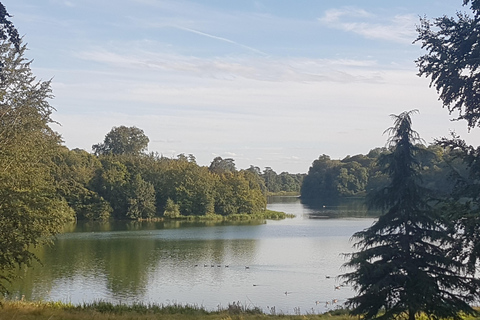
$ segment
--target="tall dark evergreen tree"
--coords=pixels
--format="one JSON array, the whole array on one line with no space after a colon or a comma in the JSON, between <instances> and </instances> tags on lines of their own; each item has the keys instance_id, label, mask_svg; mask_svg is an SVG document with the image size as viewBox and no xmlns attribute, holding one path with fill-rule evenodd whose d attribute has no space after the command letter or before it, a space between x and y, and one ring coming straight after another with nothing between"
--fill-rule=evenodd
<instances>
[{"instance_id":1,"label":"tall dark evergreen tree","mask_svg":"<svg viewBox=\"0 0 480 320\"><path fill-rule=\"evenodd\" d=\"M451 112L458 112L458 119L466 120L470 129L480 125L480 72L480 42L480 0L464 0L463 5L470 5L473 16L458 11L457 17L442 16L431 21L426 18L421 19L421 24L417 27L418 35L416 42L420 42L423 49L427 49L427 53L416 60L420 76L430 77L431 81L430 85L435 87L444 106Z\"/></svg>"},{"instance_id":2,"label":"tall dark evergreen tree","mask_svg":"<svg viewBox=\"0 0 480 320\"><path fill-rule=\"evenodd\" d=\"M20 37L17 30L9 19L11 16L7 11L4 5L0 2L0 27L1 25L0 34L0 40L7 40L11 42L17 50L20 50Z\"/></svg>"},{"instance_id":3,"label":"tall dark evergreen tree","mask_svg":"<svg viewBox=\"0 0 480 320\"><path fill-rule=\"evenodd\" d=\"M468 145L464 141L454 135L453 138L443 138L437 141L438 144L449 150L456 158L461 159L467 170L459 170L458 166L452 166L451 181L453 188L448 197L442 199L443 212L452 225L452 236L456 239L458 251L457 254L459 258L465 261L469 273L473 275L477 275L478 265L480 258L480 162L480 147L476 148Z\"/></svg>"},{"instance_id":4,"label":"tall dark evergreen tree","mask_svg":"<svg viewBox=\"0 0 480 320\"><path fill-rule=\"evenodd\" d=\"M435 87L444 106L451 112L458 112L458 119L466 120L468 128L473 129L480 126L480 0L463 0L463 5L470 7L471 14L459 12L456 17L442 16L431 21L425 18L421 19L421 23L417 30L419 34L417 40L427 52L416 61L420 76L425 76L431 78L431 86ZM470 146L454 134L452 138L443 138L437 143L458 156L468 168L466 174L457 168L452 172L454 188L450 196L444 203L447 216L454 226L452 229L456 231L454 235L458 241L458 247L462 249L459 255L466 260L470 274L475 274L477 270L477 265L480 260L480 179L480 147Z\"/></svg>"},{"instance_id":5,"label":"tall dark evergreen tree","mask_svg":"<svg viewBox=\"0 0 480 320\"><path fill-rule=\"evenodd\" d=\"M0 1L0 41L9 41L18 52L20 49L21 42L19 34L17 30L9 19L11 16L7 11L4 5ZM3 81L5 80L2 70L5 65L3 61L0 61L0 80Z\"/></svg>"},{"instance_id":6,"label":"tall dark evergreen tree","mask_svg":"<svg viewBox=\"0 0 480 320\"><path fill-rule=\"evenodd\" d=\"M468 292L474 287L475 280L465 275L462 263L451 254L453 239L449 236L447 224L428 203L428 192L420 186L421 179L420 170L416 157L419 150L416 144L420 142L419 135L411 128L411 114L415 111L409 111L394 117L394 126L386 130L390 133L389 144L392 153L382 155L379 160L382 169L390 178L390 184L368 196L369 207L383 209L385 213L369 228L355 234L353 238L358 240L355 245L358 251L350 255L350 259L344 266L354 270L341 276L356 289L357 295L346 302L348 306L353 307L352 314L363 316L367 319L391 319L402 315L412 320L423 314L432 317L460 319L461 313L473 315L474 311L468 303L476 297Z\"/></svg>"}]
</instances>

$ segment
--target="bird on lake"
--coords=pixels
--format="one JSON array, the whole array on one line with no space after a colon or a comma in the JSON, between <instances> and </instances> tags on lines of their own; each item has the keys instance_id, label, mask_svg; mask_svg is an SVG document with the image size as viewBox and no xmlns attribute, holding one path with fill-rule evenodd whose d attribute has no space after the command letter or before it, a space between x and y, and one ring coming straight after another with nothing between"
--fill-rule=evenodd
<instances>
[{"instance_id":1,"label":"bird on lake","mask_svg":"<svg viewBox=\"0 0 480 320\"><path fill-rule=\"evenodd\" d=\"M250 269L250 267L249 266L245 266L245 269Z\"/></svg>"}]
</instances>

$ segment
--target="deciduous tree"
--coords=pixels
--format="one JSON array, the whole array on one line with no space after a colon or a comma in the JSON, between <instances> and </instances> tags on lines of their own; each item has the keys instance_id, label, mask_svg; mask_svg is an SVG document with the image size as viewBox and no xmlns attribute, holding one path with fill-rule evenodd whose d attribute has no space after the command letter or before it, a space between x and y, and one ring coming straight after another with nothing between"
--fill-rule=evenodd
<instances>
[{"instance_id":1,"label":"deciduous tree","mask_svg":"<svg viewBox=\"0 0 480 320\"><path fill-rule=\"evenodd\" d=\"M140 174L135 175L130 183L130 188L127 200L128 204L128 210L126 216L131 219L146 219L154 217L156 213L155 200L155 190L152 184L143 180Z\"/></svg>"},{"instance_id":2,"label":"deciduous tree","mask_svg":"<svg viewBox=\"0 0 480 320\"><path fill-rule=\"evenodd\" d=\"M113 127L111 131L106 135L103 143L93 145L92 148L96 155L106 155L110 154L117 155L137 155L147 150L149 139L142 130L134 126L132 127L120 126L118 127Z\"/></svg>"},{"instance_id":3,"label":"deciduous tree","mask_svg":"<svg viewBox=\"0 0 480 320\"><path fill-rule=\"evenodd\" d=\"M53 235L59 232L67 220L72 217L72 212L65 201L57 195L53 178L50 171L53 156L58 152L60 137L49 128L48 124L52 122L50 116L53 110L48 101L51 96L50 81L37 81L30 68L31 62L24 57L26 45L13 43L4 37L0 37L0 61L2 78L0 82L0 292L7 288L4 281L10 278L9 272L17 266L28 265L36 258L30 249L49 241ZM3 13L4 7L0 5L0 17ZM3 29L0 34L6 31Z\"/></svg>"}]
</instances>

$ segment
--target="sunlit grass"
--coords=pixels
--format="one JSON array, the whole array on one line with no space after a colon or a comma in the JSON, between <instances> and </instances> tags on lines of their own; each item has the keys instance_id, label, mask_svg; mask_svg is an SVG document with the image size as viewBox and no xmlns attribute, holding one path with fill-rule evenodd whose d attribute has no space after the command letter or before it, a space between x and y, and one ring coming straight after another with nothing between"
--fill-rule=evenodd
<instances>
[{"instance_id":1,"label":"sunlit grass","mask_svg":"<svg viewBox=\"0 0 480 320\"><path fill-rule=\"evenodd\" d=\"M248 214L232 214L224 216L216 214L204 215L198 215L180 216L173 218L168 218L168 220L193 221L195 222L210 221L238 221L261 220L267 220L265 219L274 220L280 220L288 218L293 218L294 215L282 212L270 210L268 209L258 213Z\"/></svg>"},{"instance_id":2,"label":"sunlit grass","mask_svg":"<svg viewBox=\"0 0 480 320\"><path fill-rule=\"evenodd\" d=\"M223 308L216 311L208 311L204 308L200 306L195 306L175 304L164 305L146 304L134 304L130 305L122 304L115 304L108 302L97 302L79 305L74 305L69 303L55 302L37 302L15 301L0 301L0 320L7 319L22 319L26 320L35 319L43 320L64 319L80 320L89 319L96 319L100 320L109 319L115 319L119 320L128 319L137 319L141 320L154 319L176 319L235 320L278 319L306 320L313 319L350 320L354 319L344 312L340 312L336 315L329 313L318 315L311 314L301 315L265 314L260 308L249 308L245 307L239 303L231 303L227 308Z\"/></svg>"},{"instance_id":3,"label":"sunlit grass","mask_svg":"<svg viewBox=\"0 0 480 320\"><path fill-rule=\"evenodd\" d=\"M350 316L347 309L339 309L322 314L288 315L275 313L269 310L269 314L258 308L248 308L239 303L231 303L225 308L220 308L216 311L207 311L203 306L174 304L164 305L135 303L130 305L124 304L116 304L101 301L79 305L74 305L70 303L56 302L29 302L17 300L2 300L0 304L0 320L6 319L27 320L33 319L46 320L64 319L79 320L91 319L104 320L119 320L136 319L141 320L158 319L179 320L183 319L191 320L277 320L357 320L361 318ZM476 320L480 318L469 316L464 320ZM419 316L419 320L428 319Z\"/></svg>"}]
</instances>

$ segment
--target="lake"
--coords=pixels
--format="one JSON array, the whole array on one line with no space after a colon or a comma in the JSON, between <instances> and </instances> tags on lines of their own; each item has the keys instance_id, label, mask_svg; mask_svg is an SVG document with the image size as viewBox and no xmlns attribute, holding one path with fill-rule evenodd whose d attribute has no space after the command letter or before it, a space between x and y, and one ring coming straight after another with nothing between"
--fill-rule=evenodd
<instances>
[{"instance_id":1,"label":"lake","mask_svg":"<svg viewBox=\"0 0 480 320\"><path fill-rule=\"evenodd\" d=\"M139 302L161 304L185 304L202 306L210 310L227 307L229 303L237 302L246 307L258 307L267 313L322 313L340 306L349 297L353 296L352 289L343 285L337 276L345 272L341 267L345 260L342 254L352 252L351 235L370 226L375 219L366 215L364 209L357 205L322 206L316 209L303 205L297 197L274 197L269 200L268 209L294 214L295 218L278 221L254 222L239 224L215 223L158 223L120 222L103 224L89 223L79 223L57 237L54 246L41 249L37 253L43 264L22 272L22 279L14 283L13 296L34 300L48 300L68 302L77 304L99 300L121 303Z\"/></svg>"}]
</instances>

